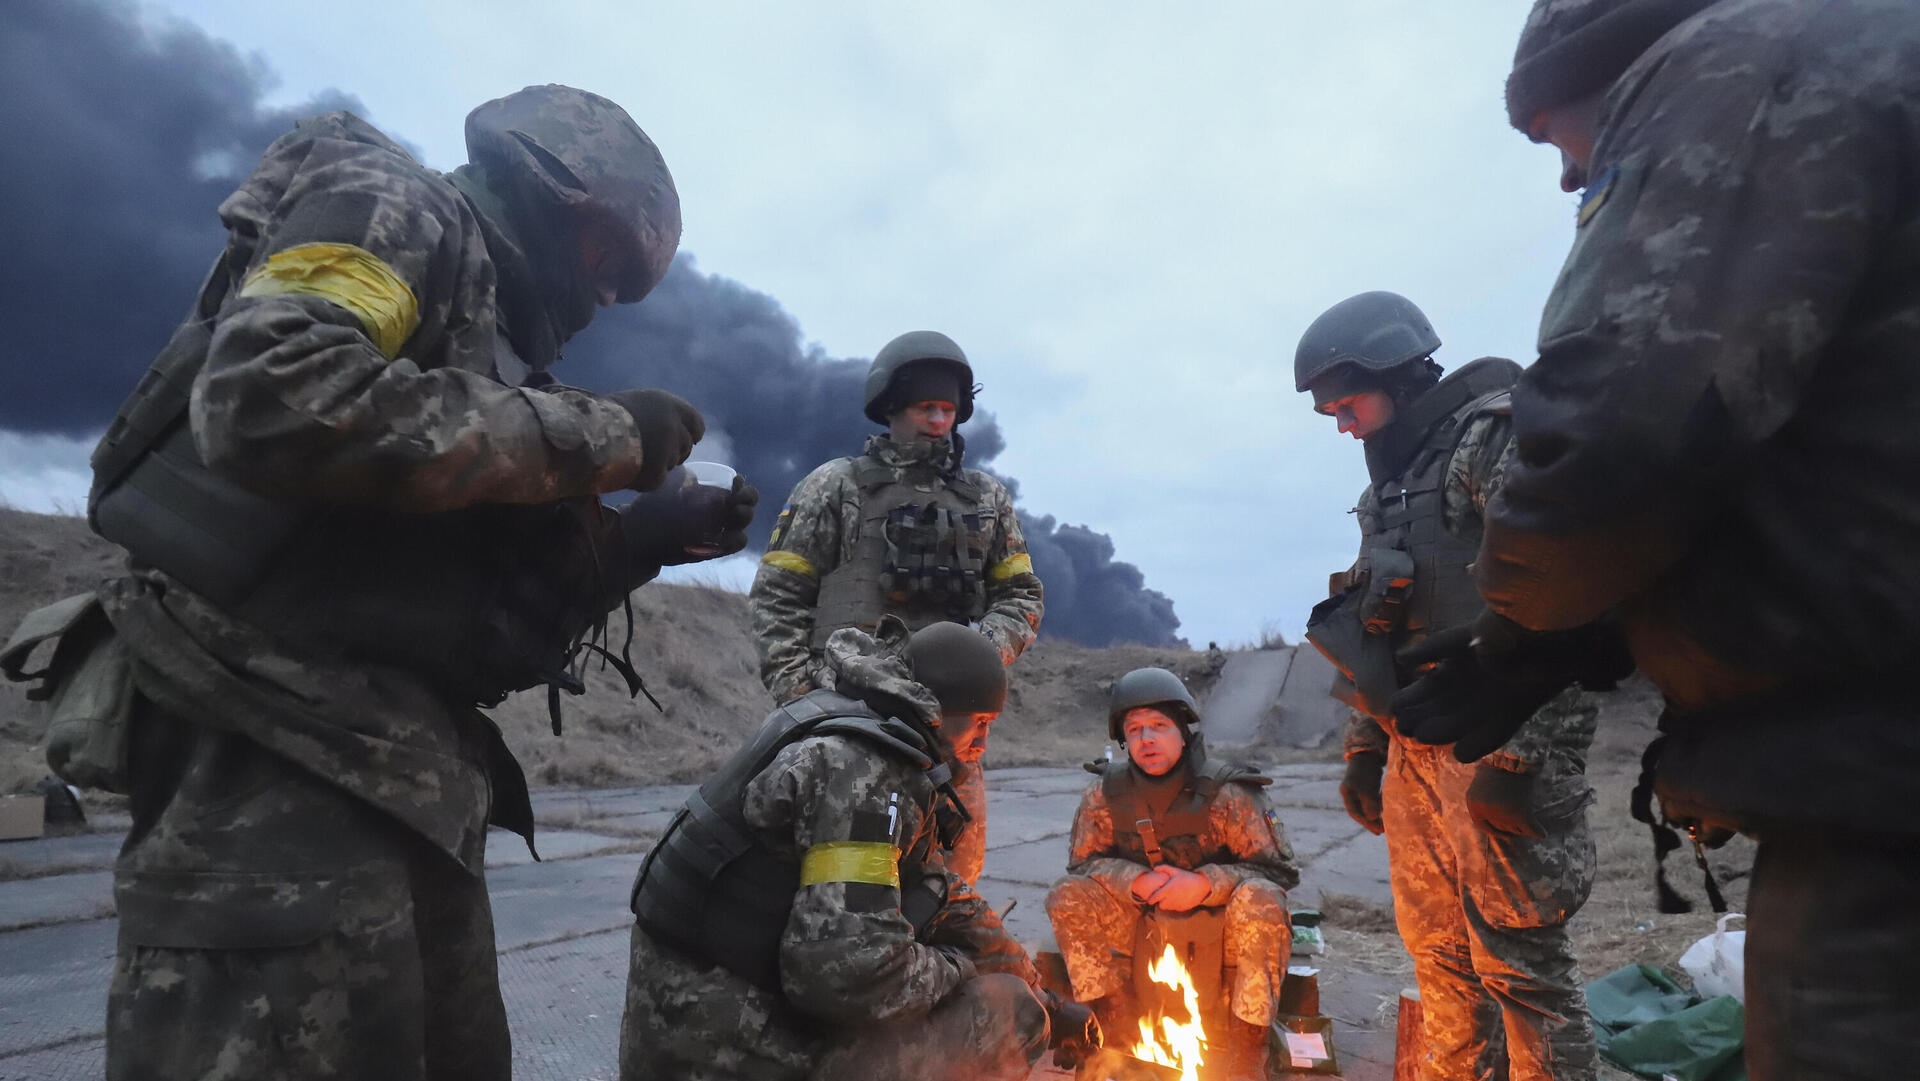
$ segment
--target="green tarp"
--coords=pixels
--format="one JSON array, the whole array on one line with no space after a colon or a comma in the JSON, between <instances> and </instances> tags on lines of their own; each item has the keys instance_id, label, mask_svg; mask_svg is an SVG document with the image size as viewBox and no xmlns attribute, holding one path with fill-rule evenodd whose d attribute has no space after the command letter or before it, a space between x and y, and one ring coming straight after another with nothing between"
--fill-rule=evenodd
<instances>
[{"instance_id":1,"label":"green tarp","mask_svg":"<svg viewBox=\"0 0 1920 1081\"><path fill-rule=\"evenodd\" d=\"M1744 1011L1738 999L1724 995L1702 1001L1659 970L1645 965L1630 965L1588 984L1586 990L1600 1052L1605 1059L1644 1078L1678 1081L1745 1081L1746 1073L1741 1056L1744 1033Z\"/></svg>"}]
</instances>

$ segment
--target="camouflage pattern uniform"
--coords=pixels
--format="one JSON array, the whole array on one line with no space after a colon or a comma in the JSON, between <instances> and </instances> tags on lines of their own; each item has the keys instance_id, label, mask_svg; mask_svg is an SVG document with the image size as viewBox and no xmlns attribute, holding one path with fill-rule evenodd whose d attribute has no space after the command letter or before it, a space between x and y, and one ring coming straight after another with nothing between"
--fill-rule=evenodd
<instances>
[{"instance_id":1,"label":"camouflage pattern uniform","mask_svg":"<svg viewBox=\"0 0 1920 1081\"><path fill-rule=\"evenodd\" d=\"M811 645L821 578L853 556L861 521L862 493L854 478L855 457L823 463L796 485L780 515L749 594L749 614L763 681L777 702L784 702L822 684L821 656ZM986 563L986 610L978 625L998 646L1010 665L1035 638L1044 612L1043 588L1034 572L1010 494L993 477L979 470L963 469L960 476L982 492L982 512L993 517ZM970 882L977 881L984 860L986 811L984 779L978 762L959 767L955 779L973 821L949 857L949 866ZM930 485L949 470L956 451L952 442L898 443L883 433L868 438L862 455L905 473L925 474Z\"/></svg>"},{"instance_id":2,"label":"camouflage pattern uniform","mask_svg":"<svg viewBox=\"0 0 1920 1081\"><path fill-rule=\"evenodd\" d=\"M501 321L515 342L555 345L553 328L509 319L495 285L528 274L518 249L491 250L484 224L455 187L356 117L340 112L307 120L272 146L255 172L219 209L230 235L226 259L202 295L202 311L219 311L192 394L191 426L206 462L255 490L331 505L261 591L298 579L310 607L251 609L244 620L151 568L102 586L101 602L134 656L144 704L130 731L131 832L114 869L121 934L106 1019L108 1077L260 1077L507 1078L511 1066L483 868L488 818L532 835L524 778L494 724L415 665L375 662L323 637L326 621L383 601L368 582L329 575L360 560L407 559L447 516L415 513L503 503L479 512L503 527L560 511L596 545L612 522L591 494L624 486L641 464L640 436L626 410L581 391L511 389L495 377ZM352 244L361 278L390 274L418 304L412 320L290 288L267 267L291 248ZM601 613L626 581L584 602ZM421 601L453 604L424 583Z\"/></svg>"},{"instance_id":3,"label":"camouflage pattern uniform","mask_svg":"<svg viewBox=\"0 0 1920 1081\"><path fill-rule=\"evenodd\" d=\"M779 943L779 993L661 942L635 923L621 1046L622 1081L783 1081L800 1078L1022 1079L1047 1045L1047 1014L1029 987L1038 979L1028 957L982 898L946 867L934 817L935 790L920 768L846 735L815 735L788 745L748 785L742 806L746 820L766 846L801 862L814 846L891 840L901 886L826 880L800 886ZM863 675L838 679L839 691L883 684L865 674L879 672L896 700L918 711L923 729L939 704L899 668L875 658L870 636L844 629L831 638L824 666L828 675L859 669ZM919 933L901 910L901 894L914 865L944 887L947 900Z\"/></svg>"},{"instance_id":4,"label":"camouflage pattern uniform","mask_svg":"<svg viewBox=\"0 0 1920 1081\"><path fill-rule=\"evenodd\" d=\"M1263 1029L1273 1018L1290 953L1291 935L1285 892L1299 883L1299 871L1285 834L1257 786L1230 782L1223 784L1208 806L1208 825L1199 835L1164 839L1161 863L1204 874L1212 888L1201 907L1224 908L1223 964L1235 974L1227 1005L1234 1016ZM1049 892L1046 905L1077 1001L1091 1001L1126 992L1132 978L1135 935L1146 908L1130 893L1134 880L1151 869L1138 832L1114 830L1113 813L1101 779L1084 792L1071 831L1068 872ZM1125 1033L1109 1037L1130 1043Z\"/></svg>"},{"instance_id":5,"label":"camouflage pattern uniform","mask_svg":"<svg viewBox=\"0 0 1920 1081\"><path fill-rule=\"evenodd\" d=\"M1397 925L1415 965L1424 1018L1422 1079L1468 1081L1501 1076L1562 1081L1594 1077L1594 1036L1566 923L1584 904L1592 888L1596 856L1585 813L1593 795L1583 772L1598 713L1589 696L1575 688L1544 706L1503 748L1475 764L1457 763L1450 750L1400 738L1384 723L1354 710L1345 733L1345 755L1381 754L1387 763L1382 786L1382 807ZM1488 412L1465 425L1445 472L1442 507L1445 527L1457 533L1475 531L1513 451L1509 417ZM1469 818L1465 796L1476 769L1482 764L1534 776L1529 807L1547 834L1538 839L1482 829ZM1380 509L1376 489L1369 485L1356 508L1362 531L1371 534Z\"/></svg>"},{"instance_id":6,"label":"camouflage pattern uniform","mask_svg":"<svg viewBox=\"0 0 1920 1081\"><path fill-rule=\"evenodd\" d=\"M1575 627L1618 607L1637 663L1668 697L1657 784L1666 813L1701 826L1748 830L1760 843L1749 895L1747 1064L1754 1079L1900 1076L1920 1057L1920 1000L1909 971L1920 946L1914 848L1920 829L1920 758L1911 671L1920 641L1920 373L1914 361L1920 314L1920 141L1920 13L1906 0L1724 0L1676 27L1643 52L1607 90L1572 249L1542 317L1539 358L1514 391L1515 458L1489 513L1477 578L1495 610L1532 629ZM1582 0L1537 4L1529 24L1580 13Z\"/></svg>"}]
</instances>

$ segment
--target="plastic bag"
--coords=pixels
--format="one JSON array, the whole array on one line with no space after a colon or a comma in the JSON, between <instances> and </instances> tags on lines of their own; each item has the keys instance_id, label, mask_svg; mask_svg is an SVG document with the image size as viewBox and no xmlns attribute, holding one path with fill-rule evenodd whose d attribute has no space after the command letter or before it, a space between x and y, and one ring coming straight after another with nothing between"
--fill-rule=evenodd
<instances>
[{"instance_id":1,"label":"plastic bag","mask_svg":"<svg viewBox=\"0 0 1920 1081\"><path fill-rule=\"evenodd\" d=\"M1704 999L1729 994L1744 1004L1744 930L1726 931L1728 921L1735 918L1744 919L1744 914L1730 911L1718 918L1715 932L1696 941L1680 956L1679 965L1692 979L1697 993Z\"/></svg>"}]
</instances>

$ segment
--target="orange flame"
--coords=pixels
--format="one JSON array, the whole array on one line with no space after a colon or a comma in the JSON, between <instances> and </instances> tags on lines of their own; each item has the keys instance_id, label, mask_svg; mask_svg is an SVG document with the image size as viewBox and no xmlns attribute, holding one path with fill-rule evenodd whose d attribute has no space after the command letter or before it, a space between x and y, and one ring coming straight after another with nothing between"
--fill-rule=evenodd
<instances>
[{"instance_id":1,"label":"orange flame","mask_svg":"<svg viewBox=\"0 0 1920 1081\"><path fill-rule=\"evenodd\" d=\"M1187 1019L1179 1021L1163 1013L1156 1019L1139 1020L1140 1039L1131 1052L1135 1058L1181 1070L1181 1081L1198 1081L1207 1039L1202 1025L1197 991L1191 978L1172 945L1167 945L1161 957L1148 965L1148 976L1155 982L1179 992L1184 1003Z\"/></svg>"}]
</instances>

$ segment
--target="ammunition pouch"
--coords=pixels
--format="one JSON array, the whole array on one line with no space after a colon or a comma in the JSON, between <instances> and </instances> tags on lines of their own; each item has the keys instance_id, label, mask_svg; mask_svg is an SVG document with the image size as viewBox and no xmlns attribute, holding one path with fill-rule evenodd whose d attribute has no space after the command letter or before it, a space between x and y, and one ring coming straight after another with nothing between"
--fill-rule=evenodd
<instances>
[{"instance_id":1,"label":"ammunition pouch","mask_svg":"<svg viewBox=\"0 0 1920 1081\"><path fill-rule=\"evenodd\" d=\"M1335 682L1333 697L1377 720L1391 719L1391 697L1399 688L1393 641L1406 612L1404 606L1413 584L1413 562L1406 552L1389 549L1368 549L1369 570L1364 580L1314 607L1307 623L1306 637L1336 667L1342 679Z\"/></svg>"},{"instance_id":2,"label":"ammunition pouch","mask_svg":"<svg viewBox=\"0 0 1920 1081\"><path fill-rule=\"evenodd\" d=\"M131 655L93 594L81 594L29 613L0 651L0 674L15 682L39 681L26 692L29 699L46 701L51 705L46 753L50 769L62 779L79 787L121 793L127 790L128 729L136 698ZM45 667L30 671L25 667L42 645L52 643L52 653Z\"/></svg>"},{"instance_id":3,"label":"ammunition pouch","mask_svg":"<svg viewBox=\"0 0 1920 1081\"><path fill-rule=\"evenodd\" d=\"M922 598L984 613L985 605L984 567L988 543L979 513L959 512L934 504L907 504L890 509L883 529L887 551L880 584L888 600L898 605Z\"/></svg>"}]
</instances>

